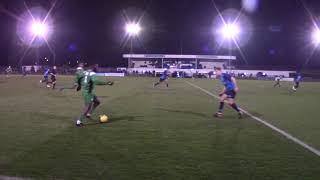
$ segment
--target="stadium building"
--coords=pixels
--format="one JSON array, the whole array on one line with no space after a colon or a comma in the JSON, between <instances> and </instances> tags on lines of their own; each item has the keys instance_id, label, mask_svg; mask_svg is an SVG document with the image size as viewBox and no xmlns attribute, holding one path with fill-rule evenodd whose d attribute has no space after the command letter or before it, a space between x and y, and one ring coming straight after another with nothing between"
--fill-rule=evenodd
<instances>
[{"instance_id":1,"label":"stadium building","mask_svg":"<svg viewBox=\"0 0 320 180\"><path fill-rule=\"evenodd\" d=\"M157 74L161 73L166 69L170 69L171 72L176 72L184 77L192 76L195 74L199 74L207 76L205 77L210 77L213 75L215 67L220 67L229 73L241 76L251 77L255 77L259 76L264 77L272 77L277 76L290 77L290 74L295 73L294 71L285 71L263 70L255 69L257 70L248 70L238 69L230 65L238 58L235 56L213 55L188 55L166 54L124 54L123 58L127 59L128 63L127 71L130 73L136 73L141 74L150 73Z\"/></svg>"}]
</instances>

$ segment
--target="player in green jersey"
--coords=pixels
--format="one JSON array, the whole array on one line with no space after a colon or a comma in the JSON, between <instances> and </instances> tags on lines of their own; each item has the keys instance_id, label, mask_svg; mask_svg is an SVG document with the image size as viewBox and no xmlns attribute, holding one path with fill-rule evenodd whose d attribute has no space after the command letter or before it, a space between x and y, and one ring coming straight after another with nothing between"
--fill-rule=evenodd
<instances>
[{"instance_id":1,"label":"player in green jersey","mask_svg":"<svg viewBox=\"0 0 320 180\"><path fill-rule=\"evenodd\" d=\"M78 126L78 127L83 125L83 120L91 117L91 113L100 105L100 102L97 96L95 95L94 90L96 85L108 85L112 86L114 82L106 82L98 80L96 75L97 69L95 66L92 70L90 70L84 71L82 76L79 77L81 78L77 80L78 85L77 90L78 91L82 90L82 95L84 99L85 106L83 111L79 118L76 122L76 126Z\"/></svg>"}]
</instances>

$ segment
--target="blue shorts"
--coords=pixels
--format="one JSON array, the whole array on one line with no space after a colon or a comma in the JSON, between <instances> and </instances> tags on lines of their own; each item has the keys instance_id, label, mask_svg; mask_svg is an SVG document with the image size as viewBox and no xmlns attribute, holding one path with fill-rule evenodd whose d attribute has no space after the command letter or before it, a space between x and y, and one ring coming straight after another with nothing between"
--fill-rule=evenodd
<instances>
[{"instance_id":1,"label":"blue shorts","mask_svg":"<svg viewBox=\"0 0 320 180\"><path fill-rule=\"evenodd\" d=\"M166 78L160 78L160 80L158 81L162 82L168 79Z\"/></svg>"},{"instance_id":2,"label":"blue shorts","mask_svg":"<svg viewBox=\"0 0 320 180\"><path fill-rule=\"evenodd\" d=\"M227 96L227 98L235 99L237 93L233 90L227 90L224 94L228 95Z\"/></svg>"}]
</instances>

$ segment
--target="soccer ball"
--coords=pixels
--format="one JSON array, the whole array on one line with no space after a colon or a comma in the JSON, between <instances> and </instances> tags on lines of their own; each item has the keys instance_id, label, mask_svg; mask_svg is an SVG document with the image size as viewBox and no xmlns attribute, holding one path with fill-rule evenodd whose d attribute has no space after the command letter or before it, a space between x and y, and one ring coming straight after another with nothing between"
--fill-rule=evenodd
<instances>
[{"instance_id":1,"label":"soccer ball","mask_svg":"<svg viewBox=\"0 0 320 180\"><path fill-rule=\"evenodd\" d=\"M100 115L100 123L104 123L108 122L108 116L106 115Z\"/></svg>"}]
</instances>

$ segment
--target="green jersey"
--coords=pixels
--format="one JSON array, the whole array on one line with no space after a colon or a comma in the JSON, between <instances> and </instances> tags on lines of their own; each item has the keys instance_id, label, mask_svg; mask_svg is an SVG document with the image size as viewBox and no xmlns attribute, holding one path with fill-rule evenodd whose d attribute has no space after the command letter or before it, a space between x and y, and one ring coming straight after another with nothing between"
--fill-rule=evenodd
<instances>
[{"instance_id":1,"label":"green jersey","mask_svg":"<svg viewBox=\"0 0 320 180\"><path fill-rule=\"evenodd\" d=\"M102 81L99 81L96 76L96 73L91 71L85 71L84 70L82 79L81 83L82 89L85 93L92 93L94 91L95 85L107 85L107 83Z\"/></svg>"},{"instance_id":2,"label":"green jersey","mask_svg":"<svg viewBox=\"0 0 320 180\"><path fill-rule=\"evenodd\" d=\"M74 82L75 80L75 84L81 84L82 79L84 76L84 70L81 68L77 68L77 71L76 72Z\"/></svg>"}]
</instances>

